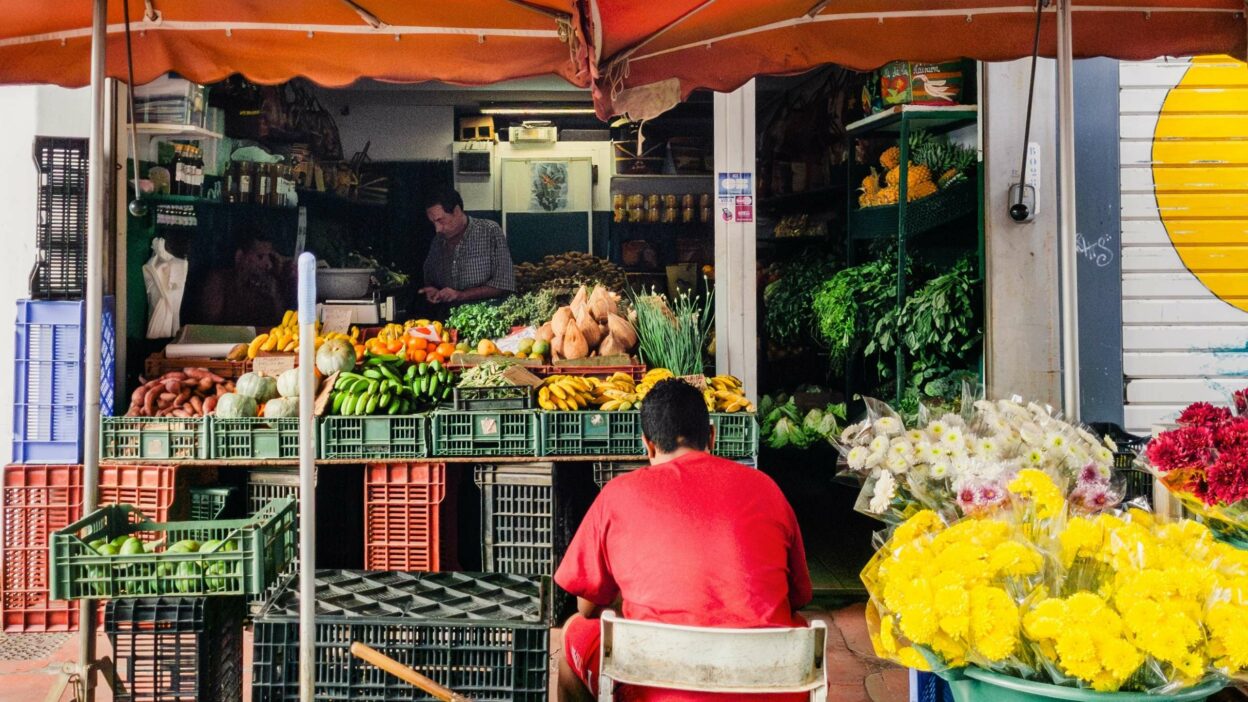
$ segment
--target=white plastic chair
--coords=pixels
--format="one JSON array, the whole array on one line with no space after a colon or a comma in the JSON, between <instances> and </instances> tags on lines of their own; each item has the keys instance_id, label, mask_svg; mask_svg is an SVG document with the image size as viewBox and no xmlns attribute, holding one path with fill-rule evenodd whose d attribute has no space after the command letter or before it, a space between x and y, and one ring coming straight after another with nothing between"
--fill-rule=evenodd
<instances>
[{"instance_id":1,"label":"white plastic chair","mask_svg":"<svg viewBox=\"0 0 1248 702\"><path fill-rule=\"evenodd\" d=\"M601 659L598 701L613 702L614 685L618 683L677 690L748 694L809 692L811 702L827 702L825 665L826 624L815 619L807 628L724 629L673 625L622 619L610 610L601 615Z\"/></svg>"}]
</instances>

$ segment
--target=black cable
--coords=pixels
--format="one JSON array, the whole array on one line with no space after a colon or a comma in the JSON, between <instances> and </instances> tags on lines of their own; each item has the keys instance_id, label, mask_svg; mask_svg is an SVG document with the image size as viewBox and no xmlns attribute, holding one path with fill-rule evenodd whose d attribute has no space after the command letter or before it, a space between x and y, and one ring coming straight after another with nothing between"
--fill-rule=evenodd
<instances>
[{"instance_id":1,"label":"black cable","mask_svg":"<svg viewBox=\"0 0 1248 702\"><path fill-rule=\"evenodd\" d=\"M1036 13L1036 19L1033 42L1032 60L1030 74L1029 91L1026 114L1024 138L1022 148L1022 164L1020 170L1019 192L1017 204L1022 205L1025 193L1028 153L1035 89L1035 84L1040 36L1042 21L1042 10L1047 0L1037 0Z\"/></svg>"}]
</instances>

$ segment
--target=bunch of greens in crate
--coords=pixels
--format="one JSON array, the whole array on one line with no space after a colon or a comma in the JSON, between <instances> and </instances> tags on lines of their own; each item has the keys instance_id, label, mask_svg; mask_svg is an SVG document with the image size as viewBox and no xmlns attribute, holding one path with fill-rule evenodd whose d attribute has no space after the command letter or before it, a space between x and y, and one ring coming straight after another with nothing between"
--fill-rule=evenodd
<instances>
[{"instance_id":1,"label":"bunch of greens in crate","mask_svg":"<svg viewBox=\"0 0 1248 702\"><path fill-rule=\"evenodd\" d=\"M512 296L500 303L497 307L498 312L503 321L510 327L519 326L530 326L539 327L551 319L559 307L556 294L550 290L540 290Z\"/></svg>"},{"instance_id":2,"label":"bunch of greens in crate","mask_svg":"<svg viewBox=\"0 0 1248 702\"><path fill-rule=\"evenodd\" d=\"M946 272L932 278L912 292L899 312L881 319L876 328L876 341L881 352L888 353L900 345L904 353L911 384L917 388L924 388L927 382L966 368L973 362L972 356L978 351L982 337L981 286L973 257L967 256L960 260ZM881 376L888 377L890 369L881 364Z\"/></svg>"},{"instance_id":3,"label":"bunch of greens in crate","mask_svg":"<svg viewBox=\"0 0 1248 702\"><path fill-rule=\"evenodd\" d=\"M677 376L703 374L703 352L707 347L710 330L714 321L714 291L712 287L703 303L701 296L691 297L685 292L669 303L667 296L654 293L632 297L632 301L637 318L636 328L639 336L639 349L644 363L651 368L666 368Z\"/></svg>"},{"instance_id":4,"label":"bunch of greens in crate","mask_svg":"<svg viewBox=\"0 0 1248 702\"><path fill-rule=\"evenodd\" d=\"M498 339L510 333L511 325L499 305L487 302L462 305L454 309L447 320L446 326L458 330L460 339L474 345L483 339Z\"/></svg>"},{"instance_id":5,"label":"bunch of greens in crate","mask_svg":"<svg viewBox=\"0 0 1248 702\"><path fill-rule=\"evenodd\" d=\"M820 286L813 296L813 309L818 339L828 347L831 364L841 363L859 351L869 354L879 351L876 339L868 338L876 329L880 320L896 309L896 290L897 278L896 257L887 253L876 260L839 271Z\"/></svg>"},{"instance_id":6,"label":"bunch of greens in crate","mask_svg":"<svg viewBox=\"0 0 1248 702\"><path fill-rule=\"evenodd\" d=\"M813 300L821 285L835 274L837 265L831 256L808 255L799 257L781 267L780 277L766 286L764 290L765 316L764 320L769 339L773 343L790 346L801 346L809 343L816 327Z\"/></svg>"},{"instance_id":7,"label":"bunch of greens in crate","mask_svg":"<svg viewBox=\"0 0 1248 702\"><path fill-rule=\"evenodd\" d=\"M812 408L803 415L797 405L794 397L781 394L776 396L766 396L760 401L759 412L761 419L760 436L767 446L776 449L788 447L805 449L821 441L833 444L839 436L840 428L838 420L844 421L846 417L845 403L830 403L824 408Z\"/></svg>"}]
</instances>

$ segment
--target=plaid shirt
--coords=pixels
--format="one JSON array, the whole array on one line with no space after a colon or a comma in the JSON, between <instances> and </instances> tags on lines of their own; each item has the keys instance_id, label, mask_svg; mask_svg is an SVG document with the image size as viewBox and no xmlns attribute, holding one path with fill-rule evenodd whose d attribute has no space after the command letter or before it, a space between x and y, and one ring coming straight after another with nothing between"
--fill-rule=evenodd
<instances>
[{"instance_id":1,"label":"plaid shirt","mask_svg":"<svg viewBox=\"0 0 1248 702\"><path fill-rule=\"evenodd\" d=\"M461 291L482 286L489 286L503 291L514 292L516 287L513 265L506 239L499 225L492 221L469 216L467 226L458 244L450 246L442 236L436 236L431 246L423 268L425 285L440 288L448 287Z\"/></svg>"}]
</instances>

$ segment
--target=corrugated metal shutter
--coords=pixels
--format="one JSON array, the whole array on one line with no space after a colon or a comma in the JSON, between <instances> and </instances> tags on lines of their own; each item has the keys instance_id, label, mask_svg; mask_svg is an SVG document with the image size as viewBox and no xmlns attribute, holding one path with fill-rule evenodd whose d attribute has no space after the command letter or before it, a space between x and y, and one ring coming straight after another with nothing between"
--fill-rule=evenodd
<instances>
[{"instance_id":1,"label":"corrugated metal shutter","mask_svg":"<svg viewBox=\"0 0 1248 702\"><path fill-rule=\"evenodd\" d=\"M1248 385L1248 64L1224 57L1120 63L1120 97L1123 311L1123 365L1126 394L1125 420L1129 429L1146 432L1152 425L1171 422L1181 409L1195 400L1225 403L1230 392Z\"/></svg>"}]
</instances>

